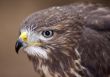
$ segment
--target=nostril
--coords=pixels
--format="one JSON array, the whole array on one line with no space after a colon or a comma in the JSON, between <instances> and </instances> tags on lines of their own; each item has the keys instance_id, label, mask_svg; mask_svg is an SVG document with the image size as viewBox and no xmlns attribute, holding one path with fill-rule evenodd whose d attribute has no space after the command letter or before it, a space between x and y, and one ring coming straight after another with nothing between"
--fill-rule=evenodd
<instances>
[{"instance_id":1,"label":"nostril","mask_svg":"<svg viewBox=\"0 0 110 77\"><path fill-rule=\"evenodd\" d=\"M22 39L26 42L27 41L27 37L25 37Z\"/></svg>"}]
</instances>

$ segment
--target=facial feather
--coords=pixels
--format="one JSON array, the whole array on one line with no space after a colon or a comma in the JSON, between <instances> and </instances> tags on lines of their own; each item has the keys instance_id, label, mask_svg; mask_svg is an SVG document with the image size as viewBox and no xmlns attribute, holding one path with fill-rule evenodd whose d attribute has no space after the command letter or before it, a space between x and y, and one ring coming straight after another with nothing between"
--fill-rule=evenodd
<instances>
[{"instance_id":1,"label":"facial feather","mask_svg":"<svg viewBox=\"0 0 110 77\"><path fill-rule=\"evenodd\" d=\"M24 49L26 53L32 56L40 57L44 59L48 59L48 54L45 49L44 49L40 47L34 46L30 46Z\"/></svg>"}]
</instances>

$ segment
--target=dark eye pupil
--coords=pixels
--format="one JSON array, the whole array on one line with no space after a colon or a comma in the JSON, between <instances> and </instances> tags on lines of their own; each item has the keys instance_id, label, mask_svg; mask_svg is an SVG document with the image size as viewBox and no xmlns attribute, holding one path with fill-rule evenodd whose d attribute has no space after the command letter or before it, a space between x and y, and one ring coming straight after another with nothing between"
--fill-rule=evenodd
<instances>
[{"instance_id":1,"label":"dark eye pupil","mask_svg":"<svg viewBox=\"0 0 110 77\"><path fill-rule=\"evenodd\" d=\"M50 31L46 31L45 34L45 35L49 36L50 35Z\"/></svg>"},{"instance_id":2,"label":"dark eye pupil","mask_svg":"<svg viewBox=\"0 0 110 77\"><path fill-rule=\"evenodd\" d=\"M53 36L53 31L51 30L47 31L43 31L42 34L44 37L48 38L52 36Z\"/></svg>"}]
</instances>

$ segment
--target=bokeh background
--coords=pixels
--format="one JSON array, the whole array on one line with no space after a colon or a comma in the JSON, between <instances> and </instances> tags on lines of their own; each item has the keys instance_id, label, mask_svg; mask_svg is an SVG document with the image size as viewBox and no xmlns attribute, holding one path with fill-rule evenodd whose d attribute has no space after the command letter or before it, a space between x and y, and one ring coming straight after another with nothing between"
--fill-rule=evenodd
<instances>
[{"instance_id":1,"label":"bokeh background","mask_svg":"<svg viewBox=\"0 0 110 77\"><path fill-rule=\"evenodd\" d=\"M87 2L100 3L105 5L109 7L110 5L110 1L108 0L0 0L0 77L39 77L38 74L35 73L31 62L28 59L26 55L27 54L21 53L17 55L15 52L15 44L16 40L18 37L18 33L19 27L21 23L27 16L36 11L47 8L53 6L57 6L61 5L70 4L76 2Z\"/></svg>"}]
</instances>

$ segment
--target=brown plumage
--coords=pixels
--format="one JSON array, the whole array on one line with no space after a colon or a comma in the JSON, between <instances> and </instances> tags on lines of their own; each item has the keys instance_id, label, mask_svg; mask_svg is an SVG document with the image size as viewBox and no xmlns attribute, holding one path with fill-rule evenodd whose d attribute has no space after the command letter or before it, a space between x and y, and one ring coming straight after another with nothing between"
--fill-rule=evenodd
<instances>
[{"instance_id":1,"label":"brown plumage","mask_svg":"<svg viewBox=\"0 0 110 77\"><path fill-rule=\"evenodd\" d=\"M30 16L24 21L20 30L20 36L16 44L16 49L17 53L18 51L22 46L22 48L27 54L29 58L33 63L34 68L36 72L37 72L43 77L108 77L110 73L110 9L105 7L97 6L99 5L87 4L72 4L72 5L57 7L53 7L43 10L36 12Z\"/></svg>"}]
</instances>

